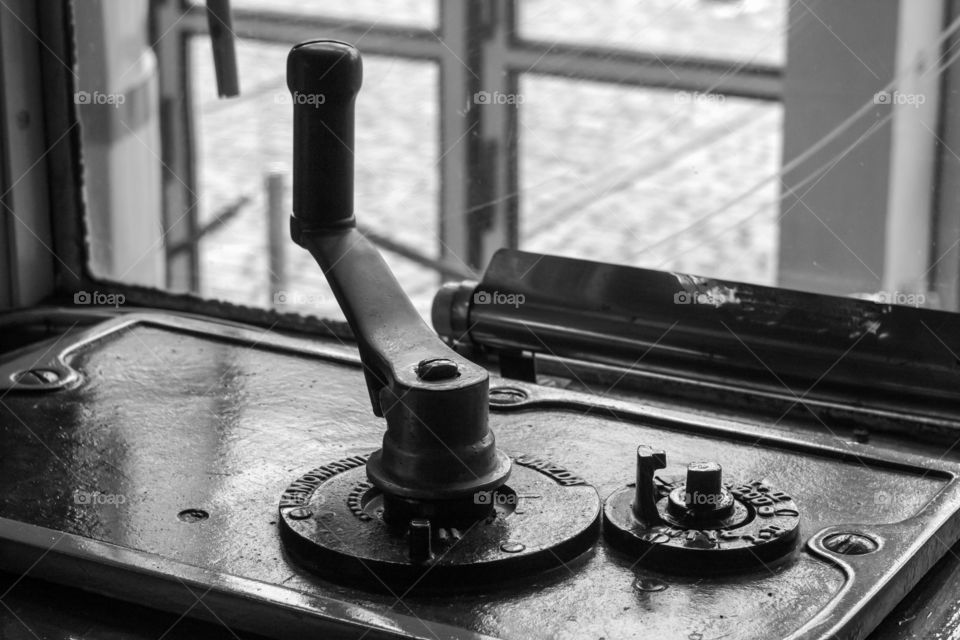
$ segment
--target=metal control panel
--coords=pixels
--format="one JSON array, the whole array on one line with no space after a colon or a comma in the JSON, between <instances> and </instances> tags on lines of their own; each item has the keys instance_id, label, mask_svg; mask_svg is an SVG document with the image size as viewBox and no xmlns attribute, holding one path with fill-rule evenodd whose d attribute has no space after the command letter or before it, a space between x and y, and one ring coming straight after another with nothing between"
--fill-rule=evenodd
<instances>
[{"instance_id":1,"label":"metal control panel","mask_svg":"<svg viewBox=\"0 0 960 640\"><path fill-rule=\"evenodd\" d=\"M958 538L956 463L813 433L790 434L759 422L721 418L683 407L611 398L492 377L489 424L516 474L487 497L494 509L490 521L471 530L409 531L383 545L381 497L363 474L365 460L382 444L383 422L371 414L362 369L353 347L336 341L309 341L218 323L154 314L116 318L3 364L4 396L0 411L0 567L181 614L200 594L230 627L284 638L295 632L379 637L628 638L860 638L876 626ZM391 579L391 565L408 566L412 557L427 568L422 583L400 586ZM325 539L330 556L299 557L289 538ZM363 561L328 565L346 547ZM496 534L496 547L481 543Z\"/></svg>"}]
</instances>

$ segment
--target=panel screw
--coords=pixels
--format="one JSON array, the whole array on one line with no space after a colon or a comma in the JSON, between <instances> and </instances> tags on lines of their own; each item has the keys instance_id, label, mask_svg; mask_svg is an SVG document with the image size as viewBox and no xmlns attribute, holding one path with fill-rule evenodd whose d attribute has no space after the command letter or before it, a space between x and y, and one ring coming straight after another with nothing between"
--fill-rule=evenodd
<instances>
[{"instance_id":1,"label":"panel screw","mask_svg":"<svg viewBox=\"0 0 960 640\"><path fill-rule=\"evenodd\" d=\"M879 546L874 540L862 534L846 532L833 534L826 538L823 542L824 547L836 553L846 555L863 555L877 550Z\"/></svg>"},{"instance_id":2,"label":"panel screw","mask_svg":"<svg viewBox=\"0 0 960 640\"><path fill-rule=\"evenodd\" d=\"M422 360L417 367L417 374L420 379L427 381L439 381L451 379L459 375L459 368L456 362L445 358L432 358Z\"/></svg>"},{"instance_id":3,"label":"panel screw","mask_svg":"<svg viewBox=\"0 0 960 640\"><path fill-rule=\"evenodd\" d=\"M501 544L500 548L503 552L510 553L520 553L526 549L525 545L519 542L506 542Z\"/></svg>"},{"instance_id":4,"label":"panel screw","mask_svg":"<svg viewBox=\"0 0 960 640\"><path fill-rule=\"evenodd\" d=\"M185 509L178 513L178 517L181 521L191 523L203 521L209 518L209 513L201 509L189 508L191 509Z\"/></svg>"},{"instance_id":5,"label":"panel screw","mask_svg":"<svg viewBox=\"0 0 960 640\"><path fill-rule=\"evenodd\" d=\"M521 389L510 387L495 387L489 391L489 403L496 405L508 405L517 404L527 399L527 393Z\"/></svg>"},{"instance_id":6,"label":"panel screw","mask_svg":"<svg viewBox=\"0 0 960 640\"><path fill-rule=\"evenodd\" d=\"M61 378L59 372L51 369L32 369L19 372L13 378L15 383L28 386L39 386L49 384L55 384L59 382Z\"/></svg>"},{"instance_id":7,"label":"panel screw","mask_svg":"<svg viewBox=\"0 0 960 640\"><path fill-rule=\"evenodd\" d=\"M639 578L634 583L634 589L645 592L658 592L667 589L668 585L664 582L654 578Z\"/></svg>"},{"instance_id":8,"label":"panel screw","mask_svg":"<svg viewBox=\"0 0 960 640\"><path fill-rule=\"evenodd\" d=\"M310 518L313 514L311 509L302 507L298 507L288 512L288 517L294 520L304 520Z\"/></svg>"}]
</instances>

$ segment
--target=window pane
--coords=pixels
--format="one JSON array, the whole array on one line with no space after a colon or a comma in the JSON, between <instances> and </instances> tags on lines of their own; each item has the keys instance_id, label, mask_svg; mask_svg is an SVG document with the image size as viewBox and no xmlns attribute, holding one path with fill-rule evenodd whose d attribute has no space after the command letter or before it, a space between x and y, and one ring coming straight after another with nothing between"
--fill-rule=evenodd
<instances>
[{"instance_id":1,"label":"window pane","mask_svg":"<svg viewBox=\"0 0 960 640\"><path fill-rule=\"evenodd\" d=\"M522 0L518 5L520 34L524 37L552 42L589 44L621 47L659 53L779 64L785 60L785 33L787 0L608 0L601 5L573 0Z\"/></svg>"},{"instance_id":2,"label":"window pane","mask_svg":"<svg viewBox=\"0 0 960 640\"><path fill-rule=\"evenodd\" d=\"M523 101L520 117L522 247L528 250L775 285L779 182L774 180L736 204L726 205L780 168L782 109L777 103L669 91L634 89L526 75L521 78Z\"/></svg>"},{"instance_id":3,"label":"window pane","mask_svg":"<svg viewBox=\"0 0 960 640\"><path fill-rule=\"evenodd\" d=\"M267 11L277 11L287 13L372 21L384 24L397 24L427 27L434 27L437 23L437 2L430 0L233 0L232 5L238 9L261 9Z\"/></svg>"},{"instance_id":4,"label":"window pane","mask_svg":"<svg viewBox=\"0 0 960 640\"><path fill-rule=\"evenodd\" d=\"M427 259L439 258L439 161L443 157L445 254L468 257L481 272L493 249L514 237L515 190L519 189L522 248L843 295L873 296L885 292L920 293L931 305L958 309L956 243L954 156L957 134L949 124L953 78L940 74L958 58L936 40L944 27L942 14L812 0L788 6L785 0L610 0L599 7L562 0L517 0L521 36L546 40L534 48L504 37L511 12L462 11L464 3L443 4L448 33L438 27L440 4L426 0L328 2L236 0L237 10L260 9L371 22L353 34L361 51L376 36L378 51L404 51L421 59L365 55L366 79L358 102L356 199L361 224ZM282 304L322 315L340 314L317 267L280 232L286 283L271 279L270 224L289 213L290 107L284 81L285 57L297 34L283 30L299 19L280 19L259 34L273 42L238 41L241 96L227 101L216 98L209 38L194 36L205 28L201 4L186 17L166 3L141 4L109 0L102 10L78 13L78 109L82 122L91 268L99 276L256 305ZM674 82L663 69L631 64L629 56L590 55L580 66L566 44L626 47L638 51L720 60L720 67L671 62L677 86L706 88L715 84L753 99L653 88ZM421 309L426 311L439 274L384 251ZM268 214L265 178L275 171L285 183L273 219ZM190 131L178 131L180 107L188 97L195 117ZM737 71L749 61L782 67L782 72ZM495 107L517 90L524 98L504 115ZM189 62L183 67L177 42L189 39ZM188 258L192 238L200 249L198 270ZM372 31L380 25L411 24L411 29ZM197 216L196 229L176 221ZM515 159L521 170L518 188L512 171ZM194 95L180 96L183 77Z\"/></svg>"}]
</instances>

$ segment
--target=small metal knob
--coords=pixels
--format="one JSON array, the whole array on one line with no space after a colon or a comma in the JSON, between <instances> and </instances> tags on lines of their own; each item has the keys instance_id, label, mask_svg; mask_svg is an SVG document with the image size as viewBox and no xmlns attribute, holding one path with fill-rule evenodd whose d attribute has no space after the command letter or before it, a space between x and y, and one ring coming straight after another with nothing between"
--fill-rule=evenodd
<instances>
[{"instance_id":1,"label":"small metal knob","mask_svg":"<svg viewBox=\"0 0 960 640\"><path fill-rule=\"evenodd\" d=\"M721 465L715 462L693 462L688 465L686 479L685 503L688 508L694 511L710 511L716 509L723 499L722 470Z\"/></svg>"},{"instance_id":2,"label":"small metal knob","mask_svg":"<svg viewBox=\"0 0 960 640\"><path fill-rule=\"evenodd\" d=\"M688 466L685 481L670 492L667 507L673 517L681 522L690 523L722 519L732 515L734 507L734 499L732 494L723 484L721 464L710 461L692 462Z\"/></svg>"}]
</instances>

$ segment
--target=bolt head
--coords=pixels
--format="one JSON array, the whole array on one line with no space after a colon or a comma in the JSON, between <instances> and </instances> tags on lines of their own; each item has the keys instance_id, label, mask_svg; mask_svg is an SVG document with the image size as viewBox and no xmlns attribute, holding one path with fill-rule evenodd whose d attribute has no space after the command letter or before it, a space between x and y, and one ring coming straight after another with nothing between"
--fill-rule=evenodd
<instances>
[{"instance_id":1,"label":"bolt head","mask_svg":"<svg viewBox=\"0 0 960 640\"><path fill-rule=\"evenodd\" d=\"M14 381L18 384L28 386L39 386L59 383L61 378L60 373L52 369L37 368L19 372L14 375Z\"/></svg>"},{"instance_id":2,"label":"bolt head","mask_svg":"<svg viewBox=\"0 0 960 640\"><path fill-rule=\"evenodd\" d=\"M527 399L527 393L521 389L512 387L495 387L489 390L489 403L496 405L508 405L517 404Z\"/></svg>"},{"instance_id":3,"label":"bolt head","mask_svg":"<svg viewBox=\"0 0 960 640\"><path fill-rule=\"evenodd\" d=\"M459 367L455 361L445 358L431 358L422 360L417 367L417 375L421 380L430 381L441 381L456 378L459 374Z\"/></svg>"},{"instance_id":4,"label":"bolt head","mask_svg":"<svg viewBox=\"0 0 960 640\"><path fill-rule=\"evenodd\" d=\"M658 579L645 577L643 578L639 578L634 582L633 586L635 590L643 592L657 592L662 591L668 588L668 584Z\"/></svg>"},{"instance_id":5,"label":"bolt head","mask_svg":"<svg viewBox=\"0 0 960 640\"><path fill-rule=\"evenodd\" d=\"M844 555L862 555L876 551L879 547L877 542L865 535L855 532L844 532L832 534L823 540L823 546L836 553Z\"/></svg>"}]
</instances>

